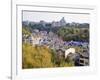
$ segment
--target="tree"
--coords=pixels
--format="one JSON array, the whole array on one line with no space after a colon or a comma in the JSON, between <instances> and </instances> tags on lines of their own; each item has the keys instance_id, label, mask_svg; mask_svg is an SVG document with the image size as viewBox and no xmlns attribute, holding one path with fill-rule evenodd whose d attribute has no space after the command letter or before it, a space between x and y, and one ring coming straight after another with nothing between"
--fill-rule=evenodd
<instances>
[{"instance_id":1,"label":"tree","mask_svg":"<svg viewBox=\"0 0 100 80\"><path fill-rule=\"evenodd\" d=\"M48 67L52 67L53 64L52 63L51 56L52 58L51 52L47 47L43 46L34 46L34 47L29 44L25 44L25 42L22 47L22 68L25 68L23 69L28 68L37 68Z\"/></svg>"}]
</instances>

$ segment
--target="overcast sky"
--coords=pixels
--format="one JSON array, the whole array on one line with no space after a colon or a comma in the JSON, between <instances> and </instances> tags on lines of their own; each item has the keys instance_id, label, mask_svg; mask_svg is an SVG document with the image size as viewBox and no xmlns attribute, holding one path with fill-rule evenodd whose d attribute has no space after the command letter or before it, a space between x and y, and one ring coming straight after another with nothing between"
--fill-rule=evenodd
<instances>
[{"instance_id":1,"label":"overcast sky","mask_svg":"<svg viewBox=\"0 0 100 80\"><path fill-rule=\"evenodd\" d=\"M23 16L22 14L23 18L23 21L27 21L26 20L30 21L39 22L41 20L43 20L47 22L58 21L62 19L62 17L64 17L67 23L68 22L74 22L85 23L89 23L90 21L90 15L86 14L75 14L61 13L55 13L41 12L35 12L23 11Z\"/></svg>"}]
</instances>

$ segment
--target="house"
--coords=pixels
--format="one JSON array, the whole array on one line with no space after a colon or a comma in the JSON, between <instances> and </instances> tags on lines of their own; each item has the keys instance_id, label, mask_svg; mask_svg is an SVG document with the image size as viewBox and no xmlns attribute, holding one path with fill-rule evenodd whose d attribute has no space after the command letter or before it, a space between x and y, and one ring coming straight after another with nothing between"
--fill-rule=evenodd
<instances>
[{"instance_id":1,"label":"house","mask_svg":"<svg viewBox=\"0 0 100 80\"><path fill-rule=\"evenodd\" d=\"M75 66L88 66L89 64L89 53L86 49L84 50L83 51L83 52L77 55L75 59Z\"/></svg>"},{"instance_id":2,"label":"house","mask_svg":"<svg viewBox=\"0 0 100 80\"><path fill-rule=\"evenodd\" d=\"M39 30L38 29L34 29L33 32L34 33L39 33Z\"/></svg>"},{"instance_id":3,"label":"house","mask_svg":"<svg viewBox=\"0 0 100 80\"><path fill-rule=\"evenodd\" d=\"M34 36L32 35L28 37L28 43L32 44L33 46L37 44L40 44L40 40L42 40L42 37L38 36Z\"/></svg>"},{"instance_id":4,"label":"house","mask_svg":"<svg viewBox=\"0 0 100 80\"><path fill-rule=\"evenodd\" d=\"M88 54L87 50L83 50L83 52L84 53L80 54L79 64L82 66L88 66L89 64L89 52Z\"/></svg>"},{"instance_id":5,"label":"house","mask_svg":"<svg viewBox=\"0 0 100 80\"><path fill-rule=\"evenodd\" d=\"M69 53L73 54L77 54L75 52L75 48L70 48L66 50L65 51L65 60L67 58L68 54L71 54Z\"/></svg>"},{"instance_id":6,"label":"house","mask_svg":"<svg viewBox=\"0 0 100 80\"><path fill-rule=\"evenodd\" d=\"M39 35L43 36L47 36L47 31L41 31L40 30Z\"/></svg>"},{"instance_id":7,"label":"house","mask_svg":"<svg viewBox=\"0 0 100 80\"><path fill-rule=\"evenodd\" d=\"M60 27L60 25L61 27L60 22L56 21L58 22L54 21L53 21L51 25L53 27Z\"/></svg>"}]
</instances>

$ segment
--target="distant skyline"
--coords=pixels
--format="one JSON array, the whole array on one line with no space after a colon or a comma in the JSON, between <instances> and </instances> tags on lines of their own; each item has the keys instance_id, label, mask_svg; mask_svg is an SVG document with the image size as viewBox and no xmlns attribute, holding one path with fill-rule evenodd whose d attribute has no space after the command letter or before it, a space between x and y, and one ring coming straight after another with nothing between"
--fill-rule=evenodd
<instances>
[{"instance_id":1,"label":"distant skyline","mask_svg":"<svg viewBox=\"0 0 100 80\"><path fill-rule=\"evenodd\" d=\"M60 21L62 18L63 16L66 21L66 23L76 22L81 23L90 23L90 15L84 14L75 14L61 13L56 13L42 12L33 12L23 11L23 16L22 14L23 18L22 20L25 21L29 21L40 22L42 20L48 22L56 21Z\"/></svg>"}]
</instances>

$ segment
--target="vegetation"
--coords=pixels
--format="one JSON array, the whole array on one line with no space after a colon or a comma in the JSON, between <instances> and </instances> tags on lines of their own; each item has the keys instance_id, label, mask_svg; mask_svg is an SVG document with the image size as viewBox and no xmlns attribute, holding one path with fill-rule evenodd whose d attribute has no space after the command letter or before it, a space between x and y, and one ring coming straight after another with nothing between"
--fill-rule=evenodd
<instances>
[{"instance_id":1,"label":"vegetation","mask_svg":"<svg viewBox=\"0 0 100 80\"><path fill-rule=\"evenodd\" d=\"M36 46L38 45L34 46L34 47L27 43L23 43L22 48L22 67L23 69L32 68L45 68L50 67L48 68L53 67L63 67L68 66L72 66L75 64L68 62L70 63L65 62L64 57L57 56L55 51L48 48L44 46Z\"/></svg>"},{"instance_id":2,"label":"vegetation","mask_svg":"<svg viewBox=\"0 0 100 80\"><path fill-rule=\"evenodd\" d=\"M21 67L26 68L37 68L48 67L52 67L53 63L52 65L52 59L51 61L52 56L50 52L51 52L47 47L43 46L36 46L38 45L34 46L34 47L27 43L28 44L23 44L22 49L23 52L22 61L23 66Z\"/></svg>"},{"instance_id":3,"label":"vegetation","mask_svg":"<svg viewBox=\"0 0 100 80\"><path fill-rule=\"evenodd\" d=\"M85 41L89 42L89 30L86 26L86 28L80 28L76 27L78 28L72 27L61 27L63 28L59 28L59 30L57 32L58 35L63 38L64 41L72 41L70 40L77 41Z\"/></svg>"},{"instance_id":4,"label":"vegetation","mask_svg":"<svg viewBox=\"0 0 100 80\"><path fill-rule=\"evenodd\" d=\"M32 68L46 68L50 67L48 68L53 67L67 67L74 66L74 63L72 59L71 61L68 57L65 61L64 55L59 55L59 54L55 49L51 49L47 47L42 45L43 46L38 45L34 45L34 46L28 43L24 43L23 41L22 46L22 67L23 69ZM46 24L46 26L44 26L40 24L33 24L35 25L30 24L28 25L23 25L22 30L22 35L26 35L22 37L25 38L31 35L32 31L35 29L37 29L41 31L43 30L49 32L51 31L56 34L61 38L64 40L62 41L67 41L65 42L73 40L74 41L84 41L89 42L89 24L79 24L79 26L75 26L71 25L70 27L70 24L66 24L66 26L62 27L63 26L59 27L51 27L51 24ZM67 49L71 47L74 47L75 48L77 53L78 53L82 52L83 48L80 46L65 46L65 49Z\"/></svg>"},{"instance_id":5,"label":"vegetation","mask_svg":"<svg viewBox=\"0 0 100 80\"><path fill-rule=\"evenodd\" d=\"M23 25L23 27L26 31L31 32L32 32L33 29L37 29L41 31L44 30L42 31L47 31L47 32L51 31L60 36L60 38L61 36L63 40L66 41L72 41L70 40L79 41L85 41L89 42L89 24L87 23L80 24L78 25L74 25L66 24L66 25L64 28L63 26L59 27L51 27L51 24L46 24L46 26L45 26L41 24L34 24L34 25L30 23L29 25Z\"/></svg>"},{"instance_id":6,"label":"vegetation","mask_svg":"<svg viewBox=\"0 0 100 80\"><path fill-rule=\"evenodd\" d=\"M22 34L29 35L27 36L31 35L31 33L28 27L23 26L22 29Z\"/></svg>"}]
</instances>

